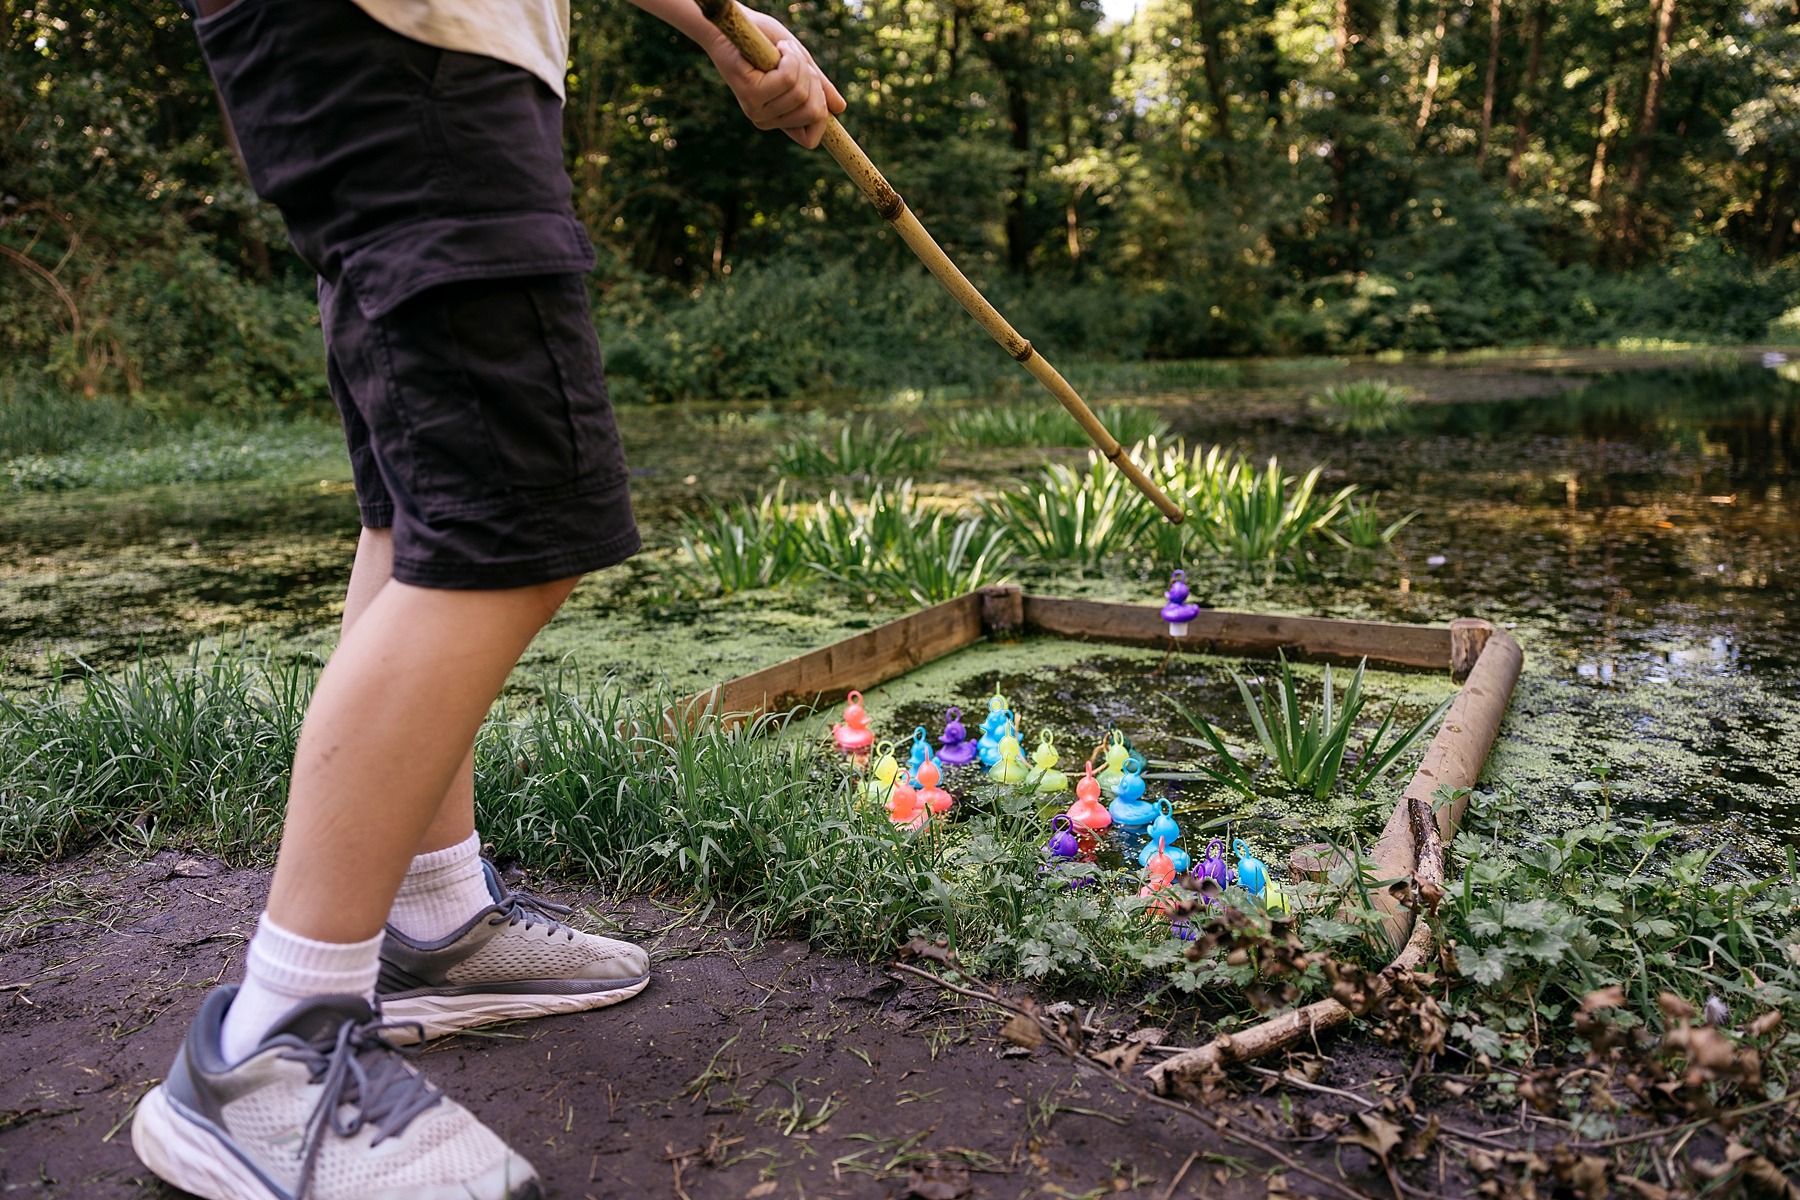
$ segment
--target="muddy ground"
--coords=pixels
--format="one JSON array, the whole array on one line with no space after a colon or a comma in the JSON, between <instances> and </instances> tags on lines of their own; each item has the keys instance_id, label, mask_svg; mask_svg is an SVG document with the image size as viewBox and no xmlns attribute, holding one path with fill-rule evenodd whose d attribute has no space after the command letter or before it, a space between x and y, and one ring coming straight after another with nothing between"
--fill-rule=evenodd
<instances>
[{"instance_id":1,"label":"muddy ground","mask_svg":"<svg viewBox=\"0 0 1800 1200\"><path fill-rule=\"evenodd\" d=\"M549 895L588 907L590 920L646 942L658 956L653 985L629 1005L443 1040L426 1052L429 1075L534 1160L556 1197L891 1197L1264 1196L1271 1160L1227 1143L1189 1118L1150 1106L1042 1049L1028 1053L1000 1039L992 1013L888 970L812 952L804 942L766 942L641 901L614 903L594 892L548 887ZM126 1121L137 1098L160 1078L208 987L237 977L268 873L165 850L152 859L94 855L36 873L0 874L0 1063L0 1187L7 1195L114 1198L173 1196L134 1160ZM1283 1147L1306 1165L1376 1194L1390 1194L1361 1151L1322 1136ZM1318 1082L1369 1089L1406 1066L1344 1040ZM1463 1195L1473 1182L1442 1161L1424 1166L1428 1191ZM1321 1116L1353 1107L1324 1092L1293 1092L1287 1102ZM1316 1194L1321 1185L1290 1175L1295 1194ZM1275 1097L1245 1100L1273 1113Z\"/></svg>"}]
</instances>

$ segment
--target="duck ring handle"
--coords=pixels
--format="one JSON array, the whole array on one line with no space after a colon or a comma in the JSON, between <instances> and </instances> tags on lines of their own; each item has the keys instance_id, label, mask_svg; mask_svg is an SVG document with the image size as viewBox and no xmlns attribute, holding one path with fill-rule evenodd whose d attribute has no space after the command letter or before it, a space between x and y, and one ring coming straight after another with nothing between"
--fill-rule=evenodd
<instances>
[{"instance_id":1,"label":"duck ring handle","mask_svg":"<svg viewBox=\"0 0 1800 1200\"><path fill-rule=\"evenodd\" d=\"M957 267L836 118L827 115L822 144L891 227L947 291L977 322L1060 402L1099 450L1172 523L1181 524L1185 514L1127 453L1063 376L1019 334ZM737 0L698 0L702 12L754 67L763 71L774 70L780 59L776 47L745 16Z\"/></svg>"}]
</instances>

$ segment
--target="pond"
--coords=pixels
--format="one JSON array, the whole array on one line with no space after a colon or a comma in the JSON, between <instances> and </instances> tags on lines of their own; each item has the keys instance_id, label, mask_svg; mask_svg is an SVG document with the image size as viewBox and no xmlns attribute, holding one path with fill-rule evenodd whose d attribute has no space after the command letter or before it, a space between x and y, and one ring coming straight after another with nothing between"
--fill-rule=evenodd
<instances>
[{"instance_id":1,"label":"pond","mask_svg":"<svg viewBox=\"0 0 1800 1200\"><path fill-rule=\"evenodd\" d=\"M1328 482L1378 490L1385 513L1419 512L1384 555L1321 552L1307 576L1263 578L1201 566L1191 573L1213 605L1419 622L1480 615L1509 627L1526 647L1527 663L1489 778L1527 797L1548 829L1599 806L1667 817L1746 864L1768 866L1800 843L1800 599L1793 574L1800 545L1800 494L1795 488L1800 392L1792 367L1740 356L1669 357L1651 368L1613 356L1562 354L1393 363L1252 364L1221 377L1226 386L1120 399L1154 405L1188 443L1223 441L1296 468L1325 463ZM138 654L176 652L197 637L250 638L290 650L328 650L356 520L334 431L320 425L256 477L6 493L0 508L0 679L8 688L38 687L55 669L112 667ZM815 587L721 598L682 598L668 576L680 511L773 484L772 451L794 431L830 429L850 404L624 409L620 421L635 468L634 491L652 553L583 587L533 650L535 667L565 663L641 686L689 689L811 648L901 612L898 606ZM1325 384L1349 376L1394 378L1418 399L1390 429L1350 436L1319 425L1306 400ZM963 497L1052 458L1080 461L1080 451L953 451L919 485L937 497ZM1166 582L1140 567L1100 574L1036 567L1018 573L1034 591L1150 601ZM930 402L867 406L868 413L920 429L938 419ZM991 686L993 676L971 668L953 695Z\"/></svg>"}]
</instances>

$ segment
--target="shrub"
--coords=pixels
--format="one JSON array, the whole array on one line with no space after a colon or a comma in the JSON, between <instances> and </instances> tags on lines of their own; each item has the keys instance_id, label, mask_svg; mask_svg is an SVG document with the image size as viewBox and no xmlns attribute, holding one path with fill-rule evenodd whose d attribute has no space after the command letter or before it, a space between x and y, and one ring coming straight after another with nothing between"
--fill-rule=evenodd
<instances>
[{"instance_id":1,"label":"shrub","mask_svg":"<svg viewBox=\"0 0 1800 1200\"><path fill-rule=\"evenodd\" d=\"M1323 392L1312 399L1311 404L1327 426L1343 431L1362 433L1380 431L1396 423L1404 413L1410 398L1410 392L1385 380L1353 380L1326 387Z\"/></svg>"},{"instance_id":2,"label":"shrub","mask_svg":"<svg viewBox=\"0 0 1800 1200\"><path fill-rule=\"evenodd\" d=\"M897 429L879 434L873 421L865 418L859 427L848 423L842 427L834 443L821 444L807 436L785 444L777 450L776 461L781 472L786 476L819 478L836 477L859 477L868 481L882 475L930 470L939 460L939 447L933 440L911 436L906 431Z\"/></svg>"}]
</instances>

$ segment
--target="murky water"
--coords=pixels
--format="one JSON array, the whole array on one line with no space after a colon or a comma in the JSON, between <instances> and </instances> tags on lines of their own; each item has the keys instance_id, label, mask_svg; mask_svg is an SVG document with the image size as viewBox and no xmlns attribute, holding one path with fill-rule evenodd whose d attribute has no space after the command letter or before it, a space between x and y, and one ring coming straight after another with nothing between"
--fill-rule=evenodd
<instances>
[{"instance_id":1,"label":"murky water","mask_svg":"<svg viewBox=\"0 0 1800 1200\"><path fill-rule=\"evenodd\" d=\"M1768 862L1800 839L1800 487L1800 381L1752 362L1574 377L1594 361L1577 356L1485 359L1473 365L1325 365L1308 372L1249 369L1246 389L1155 399L1189 443L1221 441L1298 466L1326 462L1333 479L1380 491L1385 512L1420 511L1387 556L1322 553L1310 578L1269 582L1204 569L1192 572L1216 605L1416 621L1482 615L1514 629L1529 654L1505 738L1490 763L1493 781L1529 795L1547 823L1594 810L1596 793L1577 786L1602 780L1615 809L1667 816L1750 861ZM100 493L0 494L0 680L16 688L43 679L54 659L78 655L102 670L138 653L177 650L197 635L273 637L293 646L328 647L356 525L345 469L329 463L286 478ZM665 561L653 555L587 585L541 640L537 657L683 689L756 667L894 614L893 606L814 593L671 601ZM704 495L740 495L773 480L765 464L777 441L822 422L786 405L769 409L629 410L621 414L641 517L652 544L670 545L675 515ZM1203 706L1231 703L1217 675L1177 662L1153 679L1144 664L1086 654L1042 679L1023 669L1002 683L1074 737L1097 739L1106 724L1149 708L1144 690L1161 687ZM1338 435L1316 425L1305 397L1343 374L1396 377L1423 396L1401 424L1379 435ZM951 453L933 490L956 495L1043 460L1047 452ZM1022 581L1043 591L1152 600L1163 582L1032 569ZM928 700L977 708L994 675L971 662ZM1131 736L1155 744L1157 724L1143 721Z\"/></svg>"}]
</instances>

